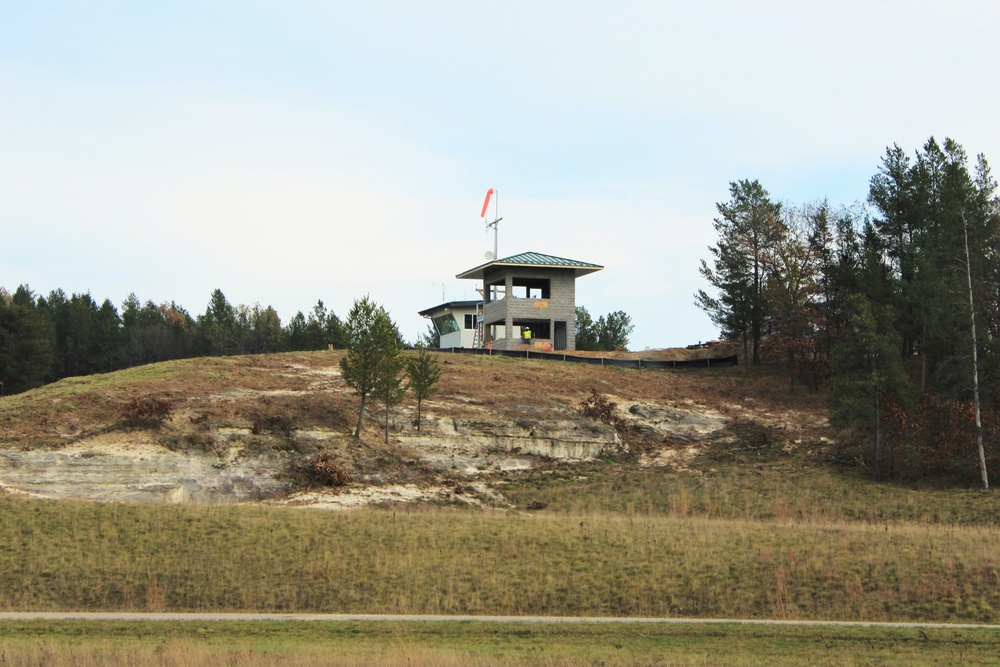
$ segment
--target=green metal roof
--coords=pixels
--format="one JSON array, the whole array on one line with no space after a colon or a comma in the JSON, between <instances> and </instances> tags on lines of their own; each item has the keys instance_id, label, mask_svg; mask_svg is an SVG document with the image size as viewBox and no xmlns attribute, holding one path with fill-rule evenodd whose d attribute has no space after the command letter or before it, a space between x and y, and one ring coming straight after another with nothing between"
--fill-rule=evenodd
<instances>
[{"instance_id":1,"label":"green metal roof","mask_svg":"<svg viewBox=\"0 0 1000 667\"><path fill-rule=\"evenodd\" d=\"M603 266L590 263L533 252L524 252L507 258L491 261L457 275L458 279L482 279L485 272L492 268L515 267L528 267L572 269L577 277L602 270Z\"/></svg>"}]
</instances>

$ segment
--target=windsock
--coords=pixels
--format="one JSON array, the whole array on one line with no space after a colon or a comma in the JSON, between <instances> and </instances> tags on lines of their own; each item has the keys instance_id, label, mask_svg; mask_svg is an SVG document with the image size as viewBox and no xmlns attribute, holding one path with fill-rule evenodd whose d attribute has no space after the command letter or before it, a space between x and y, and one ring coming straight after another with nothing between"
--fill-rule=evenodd
<instances>
[{"instance_id":1,"label":"windsock","mask_svg":"<svg viewBox=\"0 0 1000 667\"><path fill-rule=\"evenodd\" d=\"M494 189L490 188L486 194L481 213L481 217L484 218L492 195L494 193Z\"/></svg>"}]
</instances>

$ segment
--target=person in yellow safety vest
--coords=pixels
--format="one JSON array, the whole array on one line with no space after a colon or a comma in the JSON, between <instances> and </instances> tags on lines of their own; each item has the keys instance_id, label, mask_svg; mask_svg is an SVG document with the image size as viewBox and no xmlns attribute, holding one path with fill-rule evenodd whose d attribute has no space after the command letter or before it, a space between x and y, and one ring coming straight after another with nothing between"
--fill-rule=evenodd
<instances>
[{"instance_id":1,"label":"person in yellow safety vest","mask_svg":"<svg viewBox=\"0 0 1000 667\"><path fill-rule=\"evenodd\" d=\"M522 330L522 335L524 340L529 341L531 340L532 335L531 331L529 327L524 327Z\"/></svg>"}]
</instances>

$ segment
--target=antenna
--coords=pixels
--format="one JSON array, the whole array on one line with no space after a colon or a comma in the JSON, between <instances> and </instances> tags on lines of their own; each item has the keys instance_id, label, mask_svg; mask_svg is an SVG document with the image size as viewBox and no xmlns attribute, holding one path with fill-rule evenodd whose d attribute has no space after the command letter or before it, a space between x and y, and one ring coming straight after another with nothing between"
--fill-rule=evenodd
<instances>
[{"instance_id":1,"label":"antenna","mask_svg":"<svg viewBox=\"0 0 1000 667\"><path fill-rule=\"evenodd\" d=\"M498 202L499 198L498 193L494 188L490 188L486 194L481 213L481 218L485 218L491 196L495 194L496 198L494 204L494 221L486 223L487 230L492 227L494 231L494 249L491 257L487 256L487 260L491 261L498 258L498 223L503 219L498 216Z\"/></svg>"}]
</instances>

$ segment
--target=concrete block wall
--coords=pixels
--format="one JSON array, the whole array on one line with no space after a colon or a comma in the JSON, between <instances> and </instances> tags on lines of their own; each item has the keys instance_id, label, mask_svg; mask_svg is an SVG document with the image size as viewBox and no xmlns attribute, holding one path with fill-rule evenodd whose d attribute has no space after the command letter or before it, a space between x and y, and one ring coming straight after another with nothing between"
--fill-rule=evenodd
<instances>
[{"instance_id":1,"label":"concrete block wall","mask_svg":"<svg viewBox=\"0 0 1000 667\"><path fill-rule=\"evenodd\" d=\"M486 282L492 282L503 275L507 295L512 295L513 278L548 279L550 284L550 294L548 299L519 298L508 296L502 300L486 303L484 311L485 324L504 322L504 343L498 343L498 347L508 348L517 347L522 341L513 339L513 320L518 319L548 320L553 337L555 333L555 322L560 321L566 322L566 349L575 350L575 275L572 270L562 269L547 270L542 268L528 269L509 268L498 271L486 276Z\"/></svg>"}]
</instances>

